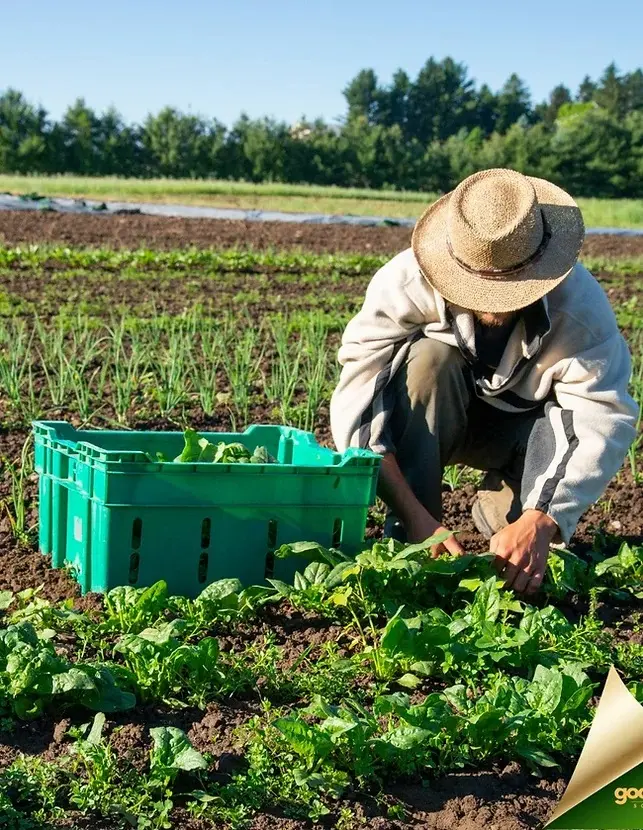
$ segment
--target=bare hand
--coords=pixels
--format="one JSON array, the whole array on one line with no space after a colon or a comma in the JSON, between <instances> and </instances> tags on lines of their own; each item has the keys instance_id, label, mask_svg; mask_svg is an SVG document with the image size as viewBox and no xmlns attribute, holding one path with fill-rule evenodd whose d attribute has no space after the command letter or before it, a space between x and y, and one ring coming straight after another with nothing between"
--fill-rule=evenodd
<instances>
[{"instance_id":1,"label":"bare hand","mask_svg":"<svg viewBox=\"0 0 643 830\"><path fill-rule=\"evenodd\" d=\"M499 531L490 539L490 551L496 555L495 565L499 573L505 580L505 588L512 588L519 593L533 594L539 589L544 577L550 545L558 531L558 526L548 515L536 510L526 510L518 520Z\"/></svg>"},{"instance_id":2,"label":"bare hand","mask_svg":"<svg viewBox=\"0 0 643 830\"><path fill-rule=\"evenodd\" d=\"M443 526L424 509L415 516L405 525L408 541L412 543L419 543L434 535L450 532ZM450 553L457 556L463 555L465 551L453 535L451 535L442 542L432 547L431 552L432 557L435 558L448 551Z\"/></svg>"},{"instance_id":3,"label":"bare hand","mask_svg":"<svg viewBox=\"0 0 643 830\"><path fill-rule=\"evenodd\" d=\"M402 523L405 529L409 542L421 543L438 533L448 532L427 510L419 501L401 472L394 453L388 453L383 457L378 484L378 494L392 510ZM465 552L452 534L443 543L432 547L432 556L436 557L447 551L455 555L461 555Z\"/></svg>"}]
</instances>

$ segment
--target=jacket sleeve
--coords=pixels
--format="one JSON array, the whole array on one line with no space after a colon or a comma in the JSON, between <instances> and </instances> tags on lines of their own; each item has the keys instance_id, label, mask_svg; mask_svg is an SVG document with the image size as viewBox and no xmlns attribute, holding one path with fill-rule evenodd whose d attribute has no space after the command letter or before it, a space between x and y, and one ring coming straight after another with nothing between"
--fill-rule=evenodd
<instances>
[{"instance_id":1,"label":"jacket sleeve","mask_svg":"<svg viewBox=\"0 0 643 830\"><path fill-rule=\"evenodd\" d=\"M546 419L538 440L529 442L525 467L539 471L522 500L524 508L536 508L550 515L558 524L562 541L567 543L572 536L580 516L601 497L612 477L617 473L636 434L637 405L628 392L631 369L630 355L623 336L617 331L604 342L592 345L573 357L563 360L554 368L552 388L555 397L546 407Z\"/></svg>"},{"instance_id":2,"label":"jacket sleeve","mask_svg":"<svg viewBox=\"0 0 643 830\"><path fill-rule=\"evenodd\" d=\"M338 385L332 397L330 409L331 427L336 446L341 452L348 447L363 447L382 454L395 449L387 429L391 407L390 382L404 361L410 343L422 327L436 313L430 310L429 292L420 292L414 284L413 268L405 267L405 254L400 254L380 269L373 278L367 290L362 308L349 323L344 333L338 357L342 369Z\"/></svg>"}]
</instances>

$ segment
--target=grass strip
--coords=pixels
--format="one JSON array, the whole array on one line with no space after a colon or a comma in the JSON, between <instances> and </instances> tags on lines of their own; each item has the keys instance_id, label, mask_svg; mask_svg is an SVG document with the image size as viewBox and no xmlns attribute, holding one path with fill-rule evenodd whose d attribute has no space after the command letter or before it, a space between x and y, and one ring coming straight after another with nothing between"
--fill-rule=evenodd
<instances>
[{"instance_id":1,"label":"grass strip","mask_svg":"<svg viewBox=\"0 0 643 830\"><path fill-rule=\"evenodd\" d=\"M178 203L193 205L333 214L369 215L396 218L417 218L425 206L437 199L437 194L414 191L379 190L279 183L260 183L183 179L143 179L108 177L0 175L0 190L17 194L36 193L40 195L122 201L144 201L167 204ZM643 228L643 199L615 199L579 198L578 202L583 212L586 225L591 227Z\"/></svg>"}]
</instances>

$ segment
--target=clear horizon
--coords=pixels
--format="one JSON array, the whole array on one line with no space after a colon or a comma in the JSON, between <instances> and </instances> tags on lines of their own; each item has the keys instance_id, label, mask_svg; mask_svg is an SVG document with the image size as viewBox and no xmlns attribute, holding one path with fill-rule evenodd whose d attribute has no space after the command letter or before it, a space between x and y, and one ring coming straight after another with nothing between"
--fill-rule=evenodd
<instances>
[{"instance_id":1,"label":"clear horizon","mask_svg":"<svg viewBox=\"0 0 643 830\"><path fill-rule=\"evenodd\" d=\"M69 0L57 5L36 0L19 4L7 2L2 10L4 38L0 59L0 91L13 86L56 119L80 96L99 113L113 104L128 122L138 122L166 105L231 124L243 111L252 117L269 116L292 123L302 117L335 120L346 112L342 90L361 68L374 68L381 82L388 83L396 69L402 68L413 78L428 58L450 56L466 65L477 86L485 82L496 91L513 71L527 83L535 104L544 99L556 84L565 83L574 93L586 73L595 79L613 59L622 73L643 65L639 34L643 31L643 4L625 0L612 1L606 14L604 4L545 0L534 6L512 6L510 13L504 0L492 0L485 4L463 0L456 6L432 3L419 10L413 0L400 0L393 8L380 0L304 5L293 0L277 0L269 5L253 0L231 4L186 0L182 3L114 0L107 8Z\"/></svg>"}]
</instances>

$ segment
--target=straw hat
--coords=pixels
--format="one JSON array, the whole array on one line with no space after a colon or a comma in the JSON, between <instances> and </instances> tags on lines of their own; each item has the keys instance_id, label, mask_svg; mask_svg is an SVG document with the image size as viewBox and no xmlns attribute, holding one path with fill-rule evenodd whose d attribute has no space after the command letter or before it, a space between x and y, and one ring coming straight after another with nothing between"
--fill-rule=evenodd
<instances>
[{"instance_id":1,"label":"straw hat","mask_svg":"<svg viewBox=\"0 0 643 830\"><path fill-rule=\"evenodd\" d=\"M565 191L545 180L526 176L508 169L489 169L470 176L428 208L417 222L412 236L412 248L425 278L448 301L467 309L483 312L509 312L528 306L542 297L564 280L576 263L584 238L584 225L580 209Z\"/></svg>"}]
</instances>

